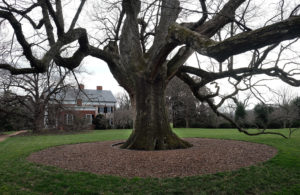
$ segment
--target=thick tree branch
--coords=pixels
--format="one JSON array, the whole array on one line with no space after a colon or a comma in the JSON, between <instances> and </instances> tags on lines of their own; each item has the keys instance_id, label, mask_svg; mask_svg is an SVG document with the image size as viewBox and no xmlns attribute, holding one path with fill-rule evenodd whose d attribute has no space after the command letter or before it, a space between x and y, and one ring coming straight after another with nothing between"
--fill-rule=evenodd
<instances>
[{"instance_id":1,"label":"thick tree branch","mask_svg":"<svg viewBox=\"0 0 300 195\"><path fill-rule=\"evenodd\" d=\"M14 75L25 74L36 73L40 72L37 69L33 68L16 68L8 64L0 64L0 69L2 69L10 71L11 74Z\"/></svg>"},{"instance_id":2,"label":"thick tree branch","mask_svg":"<svg viewBox=\"0 0 300 195\"><path fill-rule=\"evenodd\" d=\"M195 30L199 27L205 22L208 17L208 13L206 3L205 1L207 0L199 0L202 8L202 12L203 14L200 20L198 21L194 24L193 25L191 28L191 30Z\"/></svg>"},{"instance_id":3,"label":"thick tree branch","mask_svg":"<svg viewBox=\"0 0 300 195\"><path fill-rule=\"evenodd\" d=\"M194 30L197 32L208 37L210 37L217 33L217 32L227 24L230 22L234 21L235 13L235 11L247 0L229 0L219 12L210 20L199 26Z\"/></svg>"},{"instance_id":4,"label":"thick tree branch","mask_svg":"<svg viewBox=\"0 0 300 195\"><path fill-rule=\"evenodd\" d=\"M119 36L122 23L122 22L124 18L125 12L122 8L122 12L121 10L120 15L116 26L115 33L115 41L118 41L119 40Z\"/></svg>"},{"instance_id":5,"label":"thick tree branch","mask_svg":"<svg viewBox=\"0 0 300 195\"><path fill-rule=\"evenodd\" d=\"M254 49L256 49L283 41L292 39L296 38L300 36L300 16L296 16L288 19L253 31L241 33L237 35L227 39L221 42L217 42L210 39L200 34L194 32L190 30L179 25L173 25L170 29L170 34L172 38L180 43L185 44L195 50L199 53L206 56L214 58L221 62L233 55L235 55Z\"/></svg>"},{"instance_id":6,"label":"thick tree branch","mask_svg":"<svg viewBox=\"0 0 300 195\"><path fill-rule=\"evenodd\" d=\"M194 51L190 48L183 47L179 49L179 50L176 54L167 64L167 76L168 80L171 80L175 75L178 70L186 61L191 55Z\"/></svg>"},{"instance_id":7,"label":"thick tree branch","mask_svg":"<svg viewBox=\"0 0 300 195\"><path fill-rule=\"evenodd\" d=\"M120 39L120 53L123 61L126 66L131 67L129 68L133 70L146 68L144 63L142 63L143 59L143 54L140 42L139 36L139 32L138 21L137 17L141 7L141 2L138 0L127 0L129 1L124 1L123 0L122 5L124 12L125 10L126 18L123 25L122 31L122 35Z\"/></svg>"},{"instance_id":8,"label":"thick tree branch","mask_svg":"<svg viewBox=\"0 0 300 195\"><path fill-rule=\"evenodd\" d=\"M35 23L32 18L27 15L30 12L35 8L39 6L39 3L35 3L33 4L29 7L23 10L19 10L12 7L7 3L5 2L7 1L2 1L8 6L6 7L2 7L0 6L1 9L11 12L16 13L22 16L26 19L27 19L34 29L39 29L43 26L44 22L42 18L37 25L36 23Z\"/></svg>"},{"instance_id":9,"label":"thick tree branch","mask_svg":"<svg viewBox=\"0 0 300 195\"><path fill-rule=\"evenodd\" d=\"M206 22L205 21L207 16L205 14L206 6L204 1L200 0L201 5L203 10L203 17L198 21L198 25L197 23L191 23L182 25L193 30L194 31L190 31L200 36L200 41L203 41L202 40L209 45L211 40L208 40L208 38L213 36L214 35L223 27L230 22L235 21L234 17L236 9L243 3L247 0L229 0L220 11L220 12L215 15L212 19ZM181 62L175 62L176 59L182 61L182 66L184 62L181 59L179 53L174 56L172 60L173 64L178 64ZM186 37L187 41L189 38L191 42L195 42L195 39L194 41L191 35L190 37ZM175 48L178 44L173 43ZM185 45L189 47L188 43ZM215 42L211 42L212 45ZM192 53L194 52L190 52L190 56ZM188 56L186 56L186 59L188 59ZM172 25L175 26L177 25Z\"/></svg>"},{"instance_id":10,"label":"thick tree branch","mask_svg":"<svg viewBox=\"0 0 300 195\"><path fill-rule=\"evenodd\" d=\"M124 66L121 60L121 57L116 53L109 49L109 48L113 46L108 46L106 50L102 50L98 48L91 46L90 45L89 55L93 56L106 62L110 70L114 76L114 77L122 87L124 87L127 91L132 93L133 85L133 84L129 74L128 76L128 72L127 67Z\"/></svg>"},{"instance_id":11,"label":"thick tree branch","mask_svg":"<svg viewBox=\"0 0 300 195\"><path fill-rule=\"evenodd\" d=\"M62 32L64 32L64 25L65 27L64 22L63 11L62 4L61 0L55 0L56 10L56 16L59 23L60 29L61 27Z\"/></svg>"},{"instance_id":12,"label":"thick tree branch","mask_svg":"<svg viewBox=\"0 0 300 195\"><path fill-rule=\"evenodd\" d=\"M64 34L64 29L63 18L61 10L61 5L58 5L62 3L61 2L60 0L54 0L56 1L56 5L58 9L56 13L55 11L50 1L51 0L45 0L47 8L49 12L49 13L51 16L52 17L57 29L57 33L59 37L60 36Z\"/></svg>"},{"instance_id":13,"label":"thick tree branch","mask_svg":"<svg viewBox=\"0 0 300 195\"><path fill-rule=\"evenodd\" d=\"M300 80L298 80L292 77L293 76L278 67L266 68L266 69L250 67L251 68L241 68L225 71L218 73L209 72L196 68L188 66L182 66L179 71L185 73L190 73L198 76L202 78L202 82L201 80L202 85L204 85L210 82L220 79L231 77L236 79L237 80L241 80L241 79L249 76L258 75L264 74L269 76L278 78L290 85L295 86L300 86Z\"/></svg>"},{"instance_id":14,"label":"thick tree branch","mask_svg":"<svg viewBox=\"0 0 300 195\"><path fill-rule=\"evenodd\" d=\"M161 16L159 24L155 33L155 36L153 44L149 50L149 62L148 69L150 69L151 73L151 77L155 77L159 68L165 61L168 55L177 45L177 44L172 43L168 42L167 36L168 36L168 27L175 23L181 10L180 8L180 4L178 0L164 0L163 2L162 0L161 12Z\"/></svg>"},{"instance_id":15,"label":"thick tree branch","mask_svg":"<svg viewBox=\"0 0 300 195\"><path fill-rule=\"evenodd\" d=\"M66 33L62 36L59 39L44 56L43 61L45 64L49 64L54 57L58 66L66 67L67 68L72 70L73 69L79 66L84 57L86 57L89 53L89 44L86 30L78 28L70 31ZM62 46L66 45L78 39L79 47L72 57L68 58L63 58L58 55L59 51L60 50Z\"/></svg>"},{"instance_id":16,"label":"thick tree branch","mask_svg":"<svg viewBox=\"0 0 300 195\"><path fill-rule=\"evenodd\" d=\"M40 71L44 71L44 68L40 61L34 57L31 49L31 45L27 42L25 36L24 37L22 26L17 20L12 13L4 11L0 11L0 17L5 19L8 20L14 30L16 37L19 43L22 47L23 49L23 53L28 61L30 62L31 67L33 67Z\"/></svg>"},{"instance_id":17,"label":"thick tree branch","mask_svg":"<svg viewBox=\"0 0 300 195\"><path fill-rule=\"evenodd\" d=\"M86 1L87 0L81 0L81 2L78 9L77 10L75 15L72 21L68 31L72 30L73 28L74 30L75 25L78 20L80 14L83 8Z\"/></svg>"},{"instance_id":18,"label":"thick tree branch","mask_svg":"<svg viewBox=\"0 0 300 195\"><path fill-rule=\"evenodd\" d=\"M54 44L55 42L54 34L53 31L53 27L50 20L49 15L49 14L46 2L44 1L39 0L40 5L42 9L43 20L44 20L46 32L48 40L50 46Z\"/></svg>"}]
</instances>

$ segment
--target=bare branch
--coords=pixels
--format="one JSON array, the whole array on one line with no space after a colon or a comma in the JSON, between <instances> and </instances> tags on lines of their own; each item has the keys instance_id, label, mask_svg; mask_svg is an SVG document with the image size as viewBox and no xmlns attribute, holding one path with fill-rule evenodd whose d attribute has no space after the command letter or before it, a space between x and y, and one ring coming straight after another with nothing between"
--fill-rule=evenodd
<instances>
[{"instance_id":1,"label":"bare branch","mask_svg":"<svg viewBox=\"0 0 300 195\"><path fill-rule=\"evenodd\" d=\"M79 17L82 10L86 1L87 0L81 0L81 2L78 9L77 10L75 15L72 21L68 31L73 30Z\"/></svg>"}]
</instances>

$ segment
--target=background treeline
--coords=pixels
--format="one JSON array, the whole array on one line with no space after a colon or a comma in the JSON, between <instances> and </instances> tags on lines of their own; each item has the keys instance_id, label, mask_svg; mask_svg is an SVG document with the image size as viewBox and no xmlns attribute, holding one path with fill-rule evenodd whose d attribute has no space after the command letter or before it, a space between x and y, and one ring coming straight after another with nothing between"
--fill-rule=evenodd
<instances>
[{"instance_id":1,"label":"background treeline","mask_svg":"<svg viewBox=\"0 0 300 195\"><path fill-rule=\"evenodd\" d=\"M300 127L300 97L291 95L287 89L278 92L273 104L268 104L258 103L251 109L247 109L247 103L236 100L233 104L230 109L224 109L223 113L234 119L234 121L244 128L261 128L265 129L290 128L295 128ZM166 100L168 108L170 122L173 123L173 127L178 128L234 128L234 126L223 118L216 115L207 104L203 103L196 99L186 85L181 80L174 78L169 84L166 93ZM30 129L34 127L34 121L28 119L32 114L26 105L26 102L34 107L27 96L18 96L18 99L15 94L10 91L4 91L0 93L0 131L7 131L25 129ZM114 113L114 120L113 125L109 124L108 120L101 116L96 116L93 121L96 129L129 129L133 128L133 114L129 97L125 92L117 95L116 97L118 104L117 108ZM211 93L208 88L202 88L200 93L207 94Z\"/></svg>"}]
</instances>

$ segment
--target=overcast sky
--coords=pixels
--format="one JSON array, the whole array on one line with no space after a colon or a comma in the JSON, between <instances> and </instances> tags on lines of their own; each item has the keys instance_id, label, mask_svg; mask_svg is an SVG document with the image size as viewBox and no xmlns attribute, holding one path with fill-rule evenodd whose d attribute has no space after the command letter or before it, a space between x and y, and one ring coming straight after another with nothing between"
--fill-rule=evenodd
<instances>
[{"instance_id":1,"label":"overcast sky","mask_svg":"<svg viewBox=\"0 0 300 195\"><path fill-rule=\"evenodd\" d=\"M125 90L121 87L119 85L110 72L110 71L106 63L96 58L91 57L87 57L84 61L82 67L88 72L78 75L78 81L85 85L85 88L90 89L96 89L96 86L103 86L103 90L111 90L116 96L116 94L124 91Z\"/></svg>"}]
</instances>

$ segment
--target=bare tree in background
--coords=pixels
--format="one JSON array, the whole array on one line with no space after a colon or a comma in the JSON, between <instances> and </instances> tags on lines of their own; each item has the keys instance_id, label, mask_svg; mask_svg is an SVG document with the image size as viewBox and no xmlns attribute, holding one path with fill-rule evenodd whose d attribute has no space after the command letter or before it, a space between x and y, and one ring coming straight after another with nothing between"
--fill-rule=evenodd
<instances>
[{"instance_id":1,"label":"bare tree in background","mask_svg":"<svg viewBox=\"0 0 300 195\"><path fill-rule=\"evenodd\" d=\"M8 42L12 46L18 43L18 49L11 51L10 55L20 56L25 66L14 66L14 61L7 57L1 61L0 68L8 70L13 74L21 74L46 72L51 62L55 61L57 65L72 70L79 66L82 60L87 56L93 56L106 62L115 78L119 83L129 94L134 114L134 129L126 143L121 146L124 148L150 150L185 148L192 146L174 134L170 127L165 104L165 92L167 84L175 75L186 82L196 97L201 101L206 102L213 109L215 113L234 124L240 131L249 135L267 134L282 134L264 131L253 134L242 128L231 119L218 111L224 102L242 90L250 89L253 84L255 75L266 75L271 77L278 78L292 86L299 86L300 82L297 78L299 70L296 58L288 61L273 60L271 53L278 52L278 48L287 46L285 40L292 40L294 44L300 36L300 18L297 2L293 0L295 7L285 7L281 4L285 1L280 1L272 16L266 16L265 25L259 26L247 23L247 13L253 1L242 0L212 1L199 0L197 5L193 4L189 5L190 1L168 0L145 0L101 1L98 13L102 11L107 13L103 20L97 21L103 36L99 32L89 31L90 35L84 27L86 23L76 25L86 0L77 1L78 7L73 17L64 17L65 13L69 10L65 1L59 0L54 1L46 0L24 0L20 1L4 0L0 4L0 20L8 24L13 33ZM221 68L207 67L202 62L200 67L182 66L195 51L203 58L207 57L220 63L231 57L249 51L253 53L253 57L247 62L237 65L233 63L223 63ZM235 34L221 41L216 38L216 34L222 32L229 24L239 28ZM218 80L226 79L233 90L230 94L221 94ZM214 82L215 89L214 93L207 95L202 95L199 89ZM219 97L221 101L215 102L211 101L213 97ZM191 15L199 18L195 22L191 22ZM34 51L42 46L43 49L36 55ZM195 82L191 75L199 77L200 81ZM72 45L71 52L66 52L65 48ZM297 50L288 49L292 51L297 57ZM24 30L25 26L31 30Z\"/></svg>"},{"instance_id":2,"label":"bare tree in background","mask_svg":"<svg viewBox=\"0 0 300 195\"><path fill-rule=\"evenodd\" d=\"M24 119L25 117L31 125L33 133L38 133L43 130L49 121L47 120L52 117L49 114L49 108L60 105L61 98L57 99L52 97L63 96L65 91L71 85L66 82L68 76L70 76L70 71L56 66L52 65L46 73L38 73L19 75L8 76L1 77L1 89L5 91L10 90L10 97L5 99L6 102L16 102L20 105L26 109L26 111L23 115ZM14 113L13 109L9 114L21 114L19 113Z\"/></svg>"},{"instance_id":3,"label":"bare tree in background","mask_svg":"<svg viewBox=\"0 0 300 195\"><path fill-rule=\"evenodd\" d=\"M299 127L297 123L297 121L299 118L299 108L295 105L296 95L291 89L292 88L285 87L280 89L279 89L274 92L273 100L275 104L275 110L271 113L270 117L272 121L280 122L283 128L288 128L289 130L289 137L291 137L292 133Z\"/></svg>"},{"instance_id":4,"label":"bare tree in background","mask_svg":"<svg viewBox=\"0 0 300 195\"><path fill-rule=\"evenodd\" d=\"M188 88L188 87L184 82L179 79L175 77L170 82L167 88L166 92L167 100L167 104L169 104L171 109L168 110L170 110L172 114L173 126L176 127L181 127L180 124L184 123L186 128L187 128L191 127L189 123L191 118L195 117L196 111L197 102L199 102Z\"/></svg>"},{"instance_id":5,"label":"bare tree in background","mask_svg":"<svg viewBox=\"0 0 300 195\"><path fill-rule=\"evenodd\" d=\"M1 91L0 89L0 135L2 131L6 131L19 130L26 128L30 128L31 124L30 122L26 120L27 114L29 114L24 106L15 98L14 99L14 94L10 93L12 92L8 90ZM23 101L27 101L26 96L25 98L24 96Z\"/></svg>"},{"instance_id":6,"label":"bare tree in background","mask_svg":"<svg viewBox=\"0 0 300 195\"><path fill-rule=\"evenodd\" d=\"M116 98L117 100L117 107L114 113L114 128L116 128L127 129L132 128L132 109L129 95L125 92L117 94Z\"/></svg>"},{"instance_id":7,"label":"bare tree in background","mask_svg":"<svg viewBox=\"0 0 300 195\"><path fill-rule=\"evenodd\" d=\"M191 120L197 116L199 110L204 111L203 103L201 108L201 102L196 98L195 98L193 94L186 84L183 81L176 77L174 77L169 83L167 88L166 91L166 99L169 109L168 109L171 115L174 127L182 127L184 126L189 129ZM209 90L205 87L201 89L201 94L209 94Z\"/></svg>"}]
</instances>

